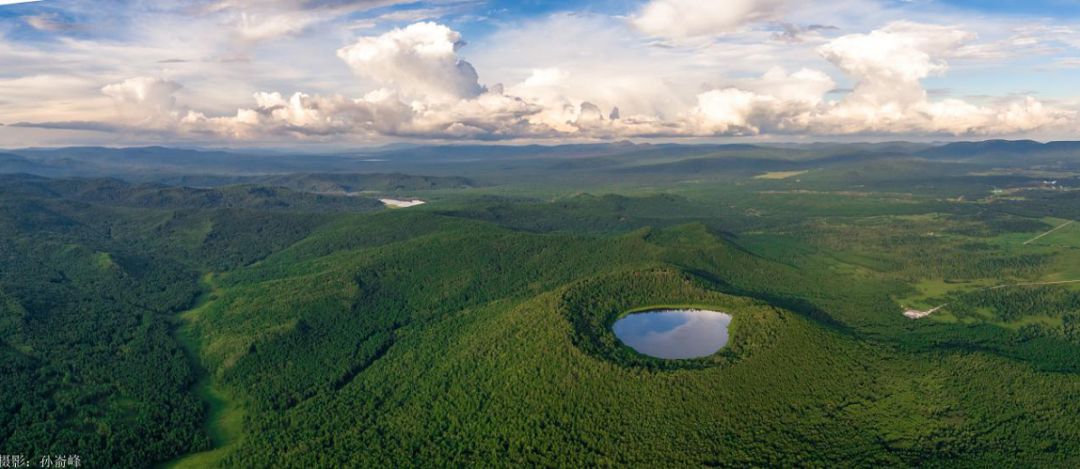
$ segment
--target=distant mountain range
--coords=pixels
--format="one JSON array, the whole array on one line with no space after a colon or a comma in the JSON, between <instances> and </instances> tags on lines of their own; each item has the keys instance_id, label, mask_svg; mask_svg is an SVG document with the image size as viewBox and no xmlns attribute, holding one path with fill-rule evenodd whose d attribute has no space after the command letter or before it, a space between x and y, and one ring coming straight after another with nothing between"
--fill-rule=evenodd
<instances>
[{"instance_id":1,"label":"distant mountain range","mask_svg":"<svg viewBox=\"0 0 1080 469\"><path fill-rule=\"evenodd\" d=\"M1035 154L1043 155L1050 154L1080 154L1080 141L1059 141L1043 143L1029 140L988 140L979 142L963 142L951 143L923 150L920 154L928 156L968 157L975 156L1019 156Z\"/></svg>"},{"instance_id":2,"label":"distant mountain range","mask_svg":"<svg viewBox=\"0 0 1080 469\"><path fill-rule=\"evenodd\" d=\"M324 194L355 194L376 192L380 194L426 190L474 188L481 185L468 178L460 177L416 176L397 173L292 173L280 175L254 176L199 175L162 178L160 182L171 185L194 187L216 187L232 185L258 185L285 188L297 191Z\"/></svg>"},{"instance_id":3,"label":"distant mountain range","mask_svg":"<svg viewBox=\"0 0 1080 469\"><path fill-rule=\"evenodd\" d=\"M813 167L839 161L909 158L956 161L997 166L1043 164L1073 167L1080 165L1080 142L1067 141L1043 143L1027 140L991 140L933 145L907 142L776 144L660 144L621 142L592 144L542 145L446 145L424 146L401 145L322 155L248 151L208 151L159 147L114 148L78 147L47 149L17 149L0 152L0 173L22 173L50 177L114 177L133 182L158 182L199 187L209 187L236 184L261 184L319 193L386 192L479 186L473 177L497 169L501 175L556 170L569 174L575 171L608 171L625 174L655 171L681 173L743 166L756 169Z\"/></svg>"}]
</instances>

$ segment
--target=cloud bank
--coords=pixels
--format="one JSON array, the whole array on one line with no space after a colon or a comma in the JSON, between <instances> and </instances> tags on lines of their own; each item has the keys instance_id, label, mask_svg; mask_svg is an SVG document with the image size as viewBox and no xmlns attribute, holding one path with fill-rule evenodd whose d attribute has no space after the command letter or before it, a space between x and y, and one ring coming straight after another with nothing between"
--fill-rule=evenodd
<instances>
[{"instance_id":1,"label":"cloud bank","mask_svg":"<svg viewBox=\"0 0 1080 469\"><path fill-rule=\"evenodd\" d=\"M820 47L818 52L854 83L854 89L838 100L825 100L826 93L833 88L833 81L823 72L805 69L788 76L781 68L768 72L758 82L759 90L731 88L709 91L698 96L699 132L744 135L764 132L807 133L818 135L897 134L972 136L1021 133L1057 125L1069 125L1075 121L1076 112L1052 108L1029 96L992 106L981 106L958 99L930 100L921 81L931 76L943 74L948 70L947 56L975 37L971 34L954 28L906 22L896 22L867 34L855 34L839 37Z\"/></svg>"},{"instance_id":2,"label":"cloud bank","mask_svg":"<svg viewBox=\"0 0 1080 469\"><path fill-rule=\"evenodd\" d=\"M996 66L1080 46L1079 34L1069 27L1019 22L1009 28L955 21L956 17L893 10L876 0L851 0L812 7L785 0L733 0L721 8L689 0L651 0L621 16L591 13L556 13L496 26L485 33L461 24L486 19L414 21L470 8L459 1L417 4L396 0L207 0L194 4L172 0L145 4L124 38L92 38L94 5L72 1L86 10L30 9L17 19L40 39L17 41L0 29L0 97L8 125L112 133L120 140L258 141L382 141L398 139L497 140L752 137L781 139L830 137L935 138L1025 135L1067 135L1077 130L1077 102L1033 92L991 91L962 95L975 67ZM178 15L191 20L189 37L179 40L169 32ZM1061 64L1047 73L1070 73ZM467 46L465 32L477 41Z\"/></svg>"},{"instance_id":3,"label":"cloud bank","mask_svg":"<svg viewBox=\"0 0 1080 469\"><path fill-rule=\"evenodd\" d=\"M423 22L361 38L337 51L337 56L358 76L381 85L359 97L297 93L255 92L252 105L229 116L213 116L179 105L175 95L183 86L162 78L136 77L102 87L101 92L115 103L119 121L128 128L194 134L208 134L231 139L252 139L285 134L303 138L322 138L345 135L454 139L685 137L741 136L767 134L851 135L856 134L986 135L1023 132L1073 122L1076 113L1053 108L1029 96L993 105L979 105L956 99L931 100L921 81L948 72L948 56L975 37L957 28L898 21L868 33L839 36L818 47L819 55L855 86L848 92L830 100L836 81L824 71L806 68L790 72L778 66L743 84L702 90L692 98L695 104L672 116L623 113L616 104L606 110L585 98L563 95L567 74L558 68L534 70L524 81L510 86L481 84L477 70L459 54L464 44L461 35L443 24Z\"/></svg>"}]
</instances>

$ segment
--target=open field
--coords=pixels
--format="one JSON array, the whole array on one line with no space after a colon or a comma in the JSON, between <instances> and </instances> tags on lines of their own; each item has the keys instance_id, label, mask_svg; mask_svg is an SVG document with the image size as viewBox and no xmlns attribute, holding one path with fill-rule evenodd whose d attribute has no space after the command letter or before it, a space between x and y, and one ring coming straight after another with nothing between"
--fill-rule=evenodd
<instances>
[{"instance_id":1,"label":"open field","mask_svg":"<svg viewBox=\"0 0 1080 469\"><path fill-rule=\"evenodd\" d=\"M181 458L162 465L168 468L199 468L219 466L231 449L240 443L240 439L244 433L244 411L241 405L213 379L209 372L203 371L194 386L196 394L206 405L206 431L210 438L212 449L187 455ZM215 285L213 275L207 272L202 278L200 283L204 291L192 309L178 315L185 323L177 331L179 341L190 355L197 361L200 347L195 339L191 334L190 327L192 322L198 321L210 302L217 298L221 293L220 289Z\"/></svg>"}]
</instances>

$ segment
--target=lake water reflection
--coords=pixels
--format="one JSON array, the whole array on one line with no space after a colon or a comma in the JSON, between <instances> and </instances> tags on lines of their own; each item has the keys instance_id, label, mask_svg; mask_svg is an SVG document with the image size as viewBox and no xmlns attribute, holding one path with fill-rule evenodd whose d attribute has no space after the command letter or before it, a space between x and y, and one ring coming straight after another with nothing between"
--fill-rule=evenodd
<instances>
[{"instance_id":1,"label":"lake water reflection","mask_svg":"<svg viewBox=\"0 0 1080 469\"><path fill-rule=\"evenodd\" d=\"M630 314L616 321L613 327L613 333L626 345L643 354L664 359L685 359L709 356L721 349L727 342L731 315L713 311L690 309L669 309Z\"/></svg>"}]
</instances>

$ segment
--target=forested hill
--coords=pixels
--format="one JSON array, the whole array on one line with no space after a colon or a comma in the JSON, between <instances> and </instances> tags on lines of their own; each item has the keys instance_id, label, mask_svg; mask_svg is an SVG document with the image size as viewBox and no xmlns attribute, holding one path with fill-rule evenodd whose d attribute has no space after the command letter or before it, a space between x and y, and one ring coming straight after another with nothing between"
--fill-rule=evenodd
<instances>
[{"instance_id":1,"label":"forested hill","mask_svg":"<svg viewBox=\"0 0 1080 469\"><path fill-rule=\"evenodd\" d=\"M0 176L0 414L0 453L29 456L80 454L84 467L147 467L183 454L210 448L213 440L205 430L207 413L195 384L204 373L195 356L177 335L178 313L193 306L204 292L199 280L205 272L228 271L249 264L298 241L345 212L365 212L382 206L377 201L355 197L332 197L253 187L200 190L149 185L133 185L113 180L52 180L28 176Z\"/></svg>"},{"instance_id":2,"label":"forested hill","mask_svg":"<svg viewBox=\"0 0 1080 469\"><path fill-rule=\"evenodd\" d=\"M859 145L665 147L661 145L570 146L561 157L551 148L518 148L492 160L473 160L467 147L440 163L438 151L413 149L413 162L374 162L391 168L387 173L273 176L217 172L173 180L174 185L105 178L49 179L25 175L0 176L0 454L80 454L86 467L477 467L695 467L708 466L769 467L1080 467L1080 310L1080 154L1029 160L919 155L925 144ZM727 346L713 355L682 361L656 359L625 346L611 326L628 312L668 307L711 309L732 315ZM411 208L379 209L381 195L427 201ZM169 160L146 149L140 158ZM911 320L905 311L934 312Z\"/></svg>"},{"instance_id":3,"label":"forested hill","mask_svg":"<svg viewBox=\"0 0 1080 469\"><path fill-rule=\"evenodd\" d=\"M5 150L0 156L0 173L25 173L51 177L113 177L136 182L159 182L173 185L207 187L242 184L283 187L306 192L330 193L450 190L511 182L529 184L551 177L582 180L592 183L633 179L686 177L703 174L718 174L737 168L750 175L755 171L789 171L897 161L932 161L940 163L961 163L983 169L1032 165L1076 168L1080 149L1079 142L990 141L937 144L897 142L875 143L747 144L699 144L695 145L618 143L557 145L471 145L407 146L307 154L284 151L235 151L182 149L158 147L111 148L89 147Z\"/></svg>"},{"instance_id":4,"label":"forested hill","mask_svg":"<svg viewBox=\"0 0 1080 469\"><path fill-rule=\"evenodd\" d=\"M197 188L170 186L161 184L134 184L115 179L72 179L58 180L26 175L0 175L0 183L4 188L4 193L35 197L58 198L110 205L143 208L176 209L251 209L319 212L332 211L367 211L381 209L384 205L376 199L368 197L308 193L285 188L250 185L243 185L214 188Z\"/></svg>"},{"instance_id":5,"label":"forested hill","mask_svg":"<svg viewBox=\"0 0 1080 469\"><path fill-rule=\"evenodd\" d=\"M1076 167L1076 158L1080 153L1080 142L1072 141L1056 141L1043 143L1029 140L989 140L977 142L959 142L947 144L923 150L916 154L933 159L958 159L1000 164L1008 166L1022 166L1038 164L1053 164L1071 160L1072 166Z\"/></svg>"},{"instance_id":6,"label":"forested hill","mask_svg":"<svg viewBox=\"0 0 1080 469\"><path fill-rule=\"evenodd\" d=\"M262 176L183 176L164 178L160 182L172 185L179 185L193 187L210 187L232 185L257 185L286 188L296 191L326 194L354 194L364 192L375 192L385 194L414 192L418 191L456 189L479 187L480 183L465 177L449 177L421 176L397 173L297 173L293 174Z\"/></svg>"}]
</instances>

